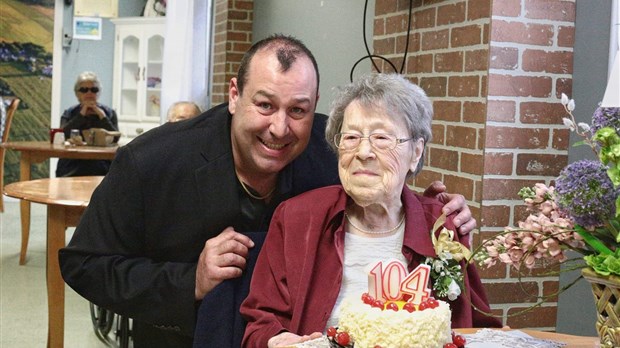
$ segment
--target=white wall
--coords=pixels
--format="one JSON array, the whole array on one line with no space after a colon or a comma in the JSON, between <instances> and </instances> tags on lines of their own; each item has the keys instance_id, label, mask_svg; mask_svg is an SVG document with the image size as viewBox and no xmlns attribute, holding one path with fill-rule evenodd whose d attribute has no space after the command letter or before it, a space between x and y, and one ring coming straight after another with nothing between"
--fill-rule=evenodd
<instances>
[{"instance_id":1,"label":"white wall","mask_svg":"<svg viewBox=\"0 0 620 348\"><path fill-rule=\"evenodd\" d=\"M316 111L327 114L329 110L329 104L333 98L333 87L341 86L349 82L350 71L356 61L367 54L364 45L362 32L364 1L358 0L262 0L254 2L253 42L255 42L275 33L291 35L303 41L315 56L320 71L320 98ZM366 36L372 54L372 47L374 8L375 0L370 0L367 12L366 25ZM366 60L356 67L354 77L370 70L370 62Z\"/></svg>"}]
</instances>

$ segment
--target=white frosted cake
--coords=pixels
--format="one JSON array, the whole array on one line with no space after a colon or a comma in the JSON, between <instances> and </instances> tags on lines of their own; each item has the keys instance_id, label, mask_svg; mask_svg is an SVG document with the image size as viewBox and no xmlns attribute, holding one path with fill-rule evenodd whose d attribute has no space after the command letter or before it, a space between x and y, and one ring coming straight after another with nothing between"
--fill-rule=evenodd
<instances>
[{"instance_id":1,"label":"white frosted cake","mask_svg":"<svg viewBox=\"0 0 620 348\"><path fill-rule=\"evenodd\" d=\"M338 331L344 331L348 333L356 348L371 348L378 346L385 348L398 347L441 348L444 344L452 342L451 313L449 306L446 302L432 299L434 304L430 306L422 303L420 309L416 306L415 311L410 307L414 304L407 304L409 310L402 308L406 303L401 301L397 302L398 310L389 309L390 305L386 303L386 309L381 309L365 303L359 298L348 298L343 301L339 318Z\"/></svg>"}]
</instances>

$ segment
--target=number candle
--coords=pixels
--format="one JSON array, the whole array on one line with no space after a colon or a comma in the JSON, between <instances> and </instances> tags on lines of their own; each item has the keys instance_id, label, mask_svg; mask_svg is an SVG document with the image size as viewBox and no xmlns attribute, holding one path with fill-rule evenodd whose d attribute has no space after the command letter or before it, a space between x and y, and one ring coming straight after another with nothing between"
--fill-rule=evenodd
<instances>
[{"instance_id":1,"label":"number candle","mask_svg":"<svg viewBox=\"0 0 620 348\"><path fill-rule=\"evenodd\" d=\"M428 283L430 272L430 266L426 265L420 265L407 275L406 267L402 262L393 259L386 261L385 267L382 260L373 265L368 272L368 291L369 295L376 299L381 299L389 301L394 301L401 300L404 294L410 295L412 297L407 301L418 304L430 297L430 290L428 287Z\"/></svg>"}]
</instances>

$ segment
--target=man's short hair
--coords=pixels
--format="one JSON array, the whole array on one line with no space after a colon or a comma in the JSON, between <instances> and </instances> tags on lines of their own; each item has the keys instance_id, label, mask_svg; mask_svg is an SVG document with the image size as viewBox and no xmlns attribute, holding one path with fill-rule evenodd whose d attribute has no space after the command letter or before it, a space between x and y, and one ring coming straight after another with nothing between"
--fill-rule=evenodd
<instances>
[{"instance_id":1,"label":"man's short hair","mask_svg":"<svg viewBox=\"0 0 620 348\"><path fill-rule=\"evenodd\" d=\"M317 95L319 86L319 72L317 63L313 55L307 47L299 40L291 36L280 34L274 34L255 43L244 55L241 61L237 76L237 87L240 95L242 95L245 84L248 78L248 72L251 61L256 53L263 49L274 51L275 50L277 58L281 66L283 73L289 70L298 57L305 56L310 59L315 69L317 84Z\"/></svg>"}]
</instances>

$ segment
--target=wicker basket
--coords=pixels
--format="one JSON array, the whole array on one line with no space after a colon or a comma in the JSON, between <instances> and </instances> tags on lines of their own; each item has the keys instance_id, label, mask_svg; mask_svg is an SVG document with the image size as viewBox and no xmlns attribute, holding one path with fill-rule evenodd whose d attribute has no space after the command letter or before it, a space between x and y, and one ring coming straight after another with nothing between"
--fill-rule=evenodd
<instances>
[{"instance_id":1,"label":"wicker basket","mask_svg":"<svg viewBox=\"0 0 620 348\"><path fill-rule=\"evenodd\" d=\"M597 274L590 268L583 268L582 274L590 283L592 288L598 315L597 316L596 328L600 339L601 347L620 347L620 277L612 276L602 276Z\"/></svg>"}]
</instances>

